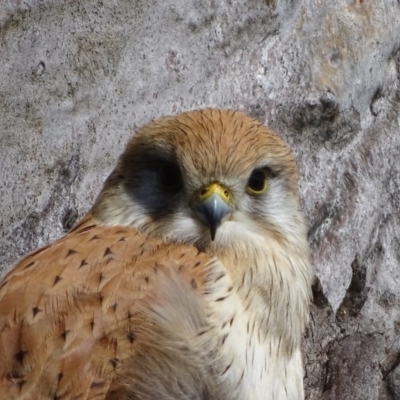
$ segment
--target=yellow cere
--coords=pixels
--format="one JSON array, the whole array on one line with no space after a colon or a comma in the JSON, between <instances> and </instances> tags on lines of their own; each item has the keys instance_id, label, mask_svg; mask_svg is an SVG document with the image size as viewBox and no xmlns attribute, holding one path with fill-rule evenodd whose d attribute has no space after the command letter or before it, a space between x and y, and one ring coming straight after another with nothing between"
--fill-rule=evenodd
<instances>
[{"instance_id":1,"label":"yellow cere","mask_svg":"<svg viewBox=\"0 0 400 400\"><path fill-rule=\"evenodd\" d=\"M233 198L231 193L230 190L221 184L217 182L214 182L201 188L198 192L196 197L199 202L205 201L207 198L213 194L218 194L222 200L223 200L229 205L233 205Z\"/></svg>"}]
</instances>

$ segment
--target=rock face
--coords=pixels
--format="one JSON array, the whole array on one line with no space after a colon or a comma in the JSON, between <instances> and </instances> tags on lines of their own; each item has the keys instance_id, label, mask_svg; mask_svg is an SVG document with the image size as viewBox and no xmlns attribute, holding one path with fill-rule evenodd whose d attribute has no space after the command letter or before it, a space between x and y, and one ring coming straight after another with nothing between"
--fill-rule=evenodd
<instances>
[{"instance_id":1,"label":"rock face","mask_svg":"<svg viewBox=\"0 0 400 400\"><path fill-rule=\"evenodd\" d=\"M341 400L400 399L400 21L400 2L393 0L339 0L332 2L285 0L245 0L98 1L7 0L0 3L0 214L0 263L3 273L24 253L59 237L88 209L128 138L135 128L160 115L207 106L232 107L247 112L283 136L291 146L298 160L303 207L307 218L316 276L310 326L304 340L306 398Z\"/></svg>"}]
</instances>

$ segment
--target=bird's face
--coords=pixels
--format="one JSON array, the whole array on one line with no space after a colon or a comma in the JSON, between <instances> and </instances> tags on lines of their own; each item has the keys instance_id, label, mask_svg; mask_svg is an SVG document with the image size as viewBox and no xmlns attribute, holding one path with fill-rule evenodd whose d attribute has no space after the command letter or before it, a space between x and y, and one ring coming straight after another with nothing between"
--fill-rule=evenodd
<instances>
[{"instance_id":1,"label":"bird's face","mask_svg":"<svg viewBox=\"0 0 400 400\"><path fill-rule=\"evenodd\" d=\"M300 236L305 232L298 232L304 226L298 209L297 178L294 160L288 148L282 140L259 123L239 112L206 109L163 118L151 123L139 130L129 143L116 168L107 181L93 209L94 215L107 225L131 225L143 232L159 236L167 240L190 243L207 248L225 246L249 236L254 240L257 236L261 238L270 237L280 241L291 235Z\"/></svg>"}]
</instances>

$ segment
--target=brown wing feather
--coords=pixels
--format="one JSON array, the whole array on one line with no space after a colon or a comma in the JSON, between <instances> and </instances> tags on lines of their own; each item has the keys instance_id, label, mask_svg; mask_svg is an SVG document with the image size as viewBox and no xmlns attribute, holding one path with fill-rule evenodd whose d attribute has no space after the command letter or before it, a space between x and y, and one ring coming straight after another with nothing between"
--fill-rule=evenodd
<instances>
[{"instance_id":1,"label":"brown wing feather","mask_svg":"<svg viewBox=\"0 0 400 400\"><path fill-rule=\"evenodd\" d=\"M98 399L113 398L112 393L116 393L120 396L123 390L118 373L126 361L145 351L146 342L140 335L140 326L146 323L143 309L157 297L157 277L161 270L180 275L196 290L200 291L204 283L204 268L210 260L208 255L186 245L168 245L155 238L144 237L131 228L97 226L89 214L64 238L32 253L18 263L14 269L4 277L0 285L0 399Z\"/></svg>"}]
</instances>

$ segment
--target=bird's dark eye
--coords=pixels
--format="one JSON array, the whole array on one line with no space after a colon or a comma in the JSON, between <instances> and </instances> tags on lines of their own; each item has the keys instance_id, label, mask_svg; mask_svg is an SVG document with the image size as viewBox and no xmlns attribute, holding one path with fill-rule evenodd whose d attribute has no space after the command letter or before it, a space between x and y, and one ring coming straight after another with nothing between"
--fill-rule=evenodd
<instances>
[{"instance_id":1,"label":"bird's dark eye","mask_svg":"<svg viewBox=\"0 0 400 400\"><path fill-rule=\"evenodd\" d=\"M183 184L182 178L179 167L175 164L171 163L167 163L162 165L158 172L158 180L160 184L163 188L168 190L177 191L182 188Z\"/></svg>"},{"instance_id":2,"label":"bird's dark eye","mask_svg":"<svg viewBox=\"0 0 400 400\"><path fill-rule=\"evenodd\" d=\"M268 186L267 181L266 175L263 171L258 169L253 171L249 179L247 184L246 191L250 194L255 195L259 195L265 192L266 191Z\"/></svg>"}]
</instances>

